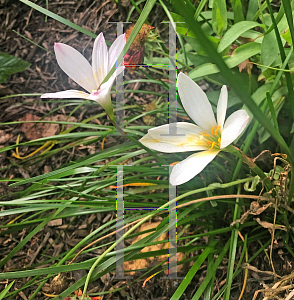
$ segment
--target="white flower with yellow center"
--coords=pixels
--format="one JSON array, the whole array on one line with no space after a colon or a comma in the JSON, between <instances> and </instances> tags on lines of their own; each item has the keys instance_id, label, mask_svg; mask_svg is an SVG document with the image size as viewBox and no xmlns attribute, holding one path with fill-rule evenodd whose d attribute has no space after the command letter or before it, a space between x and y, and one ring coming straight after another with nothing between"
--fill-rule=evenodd
<instances>
[{"instance_id":1,"label":"white flower with yellow center","mask_svg":"<svg viewBox=\"0 0 294 300\"><path fill-rule=\"evenodd\" d=\"M114 65L122 52L126 42L125 34L120 35L113 43L108 52L103 33L100 33L95 40L92 55L92 67L90 64L82 54L70 46L62 43L55 43L54 48L57 61L61 69L73 80L87 91L90 93L76 90L69 90L53 93L47 93L42 95L41 98L80 98L93 100L97 102L108 112L112 112L112 106L110 94L110 90L112 86L116 76L124 70L124 66L118 66L116 70L112 75L108 81L102 84L103 80Z\"/></svg>"},{"instance_id":2,"label":"white flower with yellow center","mask_svg":"<svg viewBox=\"0 0 294 300\"><path fill-rule=\"evenodd\" d=\"M230 115L225 122L228 95L226 86L222 87L217 107L217 122L210 103L206 95L196 83L183 73L179 73L177 83L178 91L184 108L196 125L190 123L180 122L160 126L149 130L148 133L139 141L144 145L151 149L168 153L205 150L191 155L184 160L175 165L170 176L170 183L173 185L179 185L188 181L201 172L215 157L220 151L232 143L244 130L249 120L249 116L245 110L239 110ZM171 126L176 126L176 131L176 135L174 134L175 130L172 130Z\"/></svg>"}]
</instances>

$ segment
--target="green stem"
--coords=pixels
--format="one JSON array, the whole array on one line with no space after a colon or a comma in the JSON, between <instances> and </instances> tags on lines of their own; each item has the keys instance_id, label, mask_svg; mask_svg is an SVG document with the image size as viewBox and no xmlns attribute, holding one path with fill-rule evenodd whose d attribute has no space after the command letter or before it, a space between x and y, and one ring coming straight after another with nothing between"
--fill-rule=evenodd
<instances>
[{"instance_id":1,"label":"green stem","mask_svg":"<svg viewBox=\"0 0 294 300\"><path fill-rule=\"evenodd\" d=\"M238 238L238 234L240 223L236 223L235 227L232 231L231 236L230 251L228 268L227 281L227 286L226 291L224 296L224 300L229 300L230 298L231 287L233 279L234 268L236 255L236 251ZM238 219L240 218L240 211L241 213L239 202L239 198L236 198L235 208L234 213L233 220L234 222ZM239 185L238 190L238 194L242 193L241 192L241 185Z\"/></svg>"}]
</instances>

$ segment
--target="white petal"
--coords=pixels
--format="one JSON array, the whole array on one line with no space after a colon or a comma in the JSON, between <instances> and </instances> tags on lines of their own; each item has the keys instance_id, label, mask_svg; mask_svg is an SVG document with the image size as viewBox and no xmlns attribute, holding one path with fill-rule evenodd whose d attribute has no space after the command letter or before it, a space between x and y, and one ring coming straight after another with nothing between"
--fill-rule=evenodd
<instances>
[{"instance_id":1,"label":"white petal","mask_svg":"<svg viewBox=\"0 0 294 300\"><path fill-rule=\"evenodd\" d=\"M97 85L96 89L99 87L103 80L106 76L108 72L108 52L103 33L100 33L96 39L95 39L92 56L92 65L93 75L95 79Z\"/></svg>"},{"instance_id":2,"label":"white petal","mask_svg":"<svg viewBox=\"0 0 294 300\"><path fill-rule=\"evenodd\" d=\"M112 109L111 97L110 94L111 88L116 77L119 74L124 70L124 66L120 66L112 75L108 81L102 84L99 90L93 92L89 95L87 99L93 100L97 102L106 110L111 108Z\"/></svg>"},{"instance_id":3,"label":"white petal","mask_svg":"<svg viewBox=\"0 0 294 300\"><path fill-rule=\"evenodd\" d=\"M93 100L97 102L98 102L107 112L109 107L112 107L110 92L111 86L109 81L104 84L103 83L101 87L99 90L94 92L89 95L88 95L87 99Z\"/></svg>"},{"instance_id":4,"label":"white petal","mask_svg":"<svg viewBox=\"0 0 294 300\"><path fill-rule=\"evenodd\" d=\"M141 143L151 149L167 153L182 152L191 151L206 150L208 146L196 144L199 142L199 136L204 130L193 124L181 122L170 124L160 126L149 130L147 134L140 140Z\"/></svg>"},{"instance_id":5,"label":"white petal","mask_svg":"<svg viewBox=\"0 0 294 300\"><path fill-rule=\"evenodd\" d=\"M108 71L110 71L110 70L116 62L120 54L121 54L126 43L126 38L125 34L122 34L114 41L109 50L108 67Z\"/></svg>"},{"instance_id":6,"label":"white petal","mask_svg":"<svg viewBox=\"0 0 294 300\"><path fill-rule=\"evenodd\" d=\"M94 79L91 66L84 56L79 52L73 48L65 44L59 43L55 43L54 48L56 56L57 61L60 67L68 76L85 89L90 92L97 87Z\"/></svg>"},{"instance_id":7,"label":"white petal","mask_svg":"<svg viewBox=\"0 0 294 300\"><path fill-rule=\"evenodd\" d=\"M182 103L185 110L195 123L201 127L207 132L211 132L212 127L217 125L215 118L212 108L205 93L203 91L194 81L181 72L178 76L177 85L179 94L181 98Z\"/></svg>"},{"instance_id":8,"label":"white petal","mask_svg":"<svg viewBox=\"0 0 294 300\"><path fill-rule=\"evenodd\" d=\"M215 157L219 152L220 151L201 151L203 152L196 153L191 155L184 160L179 163L177 163L173 168L170 177L170 183L173 185L179 185L184 183L188 181L201 172Z\"/></svg>"},{"instance_id":9,"label":"white petal","mask_svg":"<svg viewBox=\"0 0 294 300\"><path fill-rule=\"evenodd\" d=\"M223 127L225 119L227 107L228 98L228 94L227 87L224 85L221 90L221 91L218 102L217 109L217 120L218 126L220 126L222 130L223 128Z\"/></svg>"},{"instance_id":10,"label":"white petal","mask_svg":"<svg viewBox=\"0 0 294 300\"><path fill-rule=\"evenodd\" d=\"M224 125L224 126L221 138L221 149L226 147L229 145L242 133L246 126L250 118L248 114L245 110L238 110L229 116Z\"/></svg>"},{"instance_id":11,"label":"white petal","mask_svg":"<svg viewBox=\"0 0 294 300\"><path fill-rule=\"evenodd\" d=\"M80 98L87 99L89 95L90 94L81 91L73 90L65 90L67 91L63 91L54 93L46 93L42 95L41 94L41 98L65 98Z\"/></svg>"}]
</instances>

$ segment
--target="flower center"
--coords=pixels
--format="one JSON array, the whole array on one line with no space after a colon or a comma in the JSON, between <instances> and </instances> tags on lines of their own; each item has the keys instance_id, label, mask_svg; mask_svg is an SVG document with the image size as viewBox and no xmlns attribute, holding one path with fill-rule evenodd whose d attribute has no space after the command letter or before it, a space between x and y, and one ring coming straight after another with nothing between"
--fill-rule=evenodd
<instances>
[{"instance_id":1,"label":"flower center","mask_svg":"<svg viewBox=\"0 0 294 300\"><path fill-rule=\"evenodd\" d=\"M92 90L92 94L95 96L98 96L99 95L101 91L98 89L96 90Z\"/></svg>"},{"instance_id":2,"label":"flower center","mask_svg":"<svg viewBox=\"0 0 294 300\"><path fill-rule=\"evenodd\" d=\"M213 126L211 130L211 133L204 132L200 135L200 139L204 139L203 143L209 147L209 150L218 150L220 149L221 141L221 136L220 131L219 133L221 127L219 126Z\"/></svg>"}]
</instances>

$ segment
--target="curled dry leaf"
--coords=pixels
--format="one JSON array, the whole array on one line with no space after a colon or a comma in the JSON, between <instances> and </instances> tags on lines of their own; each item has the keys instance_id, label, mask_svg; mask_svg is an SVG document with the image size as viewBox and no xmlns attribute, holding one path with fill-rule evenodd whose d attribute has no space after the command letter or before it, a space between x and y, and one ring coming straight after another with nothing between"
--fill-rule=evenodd
<instances>
[{"instance_id":1,"label":"curled dry leaf","mask_svg":"<svg viewBox=\"0 0 294 300\"><path fill-rule=\"evenodd\" d=\"M249 215L258 215L265 211L268 207L272 205L272 203L269 203L265 205L261 206L260 206L259 202L255 201L253 201L250 206L250 209L243 214L240 219L236 220L236 221L231 223L231 226L235 225L237 223L243 224L245 220L246 220Z\"/></svg>"},{"instance_id":2,"label":"curled dry leaf","mask_svg":"<svg viewBox=\"0 0 294 300\"><path fill-rule=\"evenodd\" d=\"M274 229L275 230L277 229L287 231L287 228L286 227L282 225L278 225L270 223L265 221L261 221L260 218L256 218L256 221L264 228L268 229L270 232L271 233L272 233Z\"/></svg>"}]
</instances>

